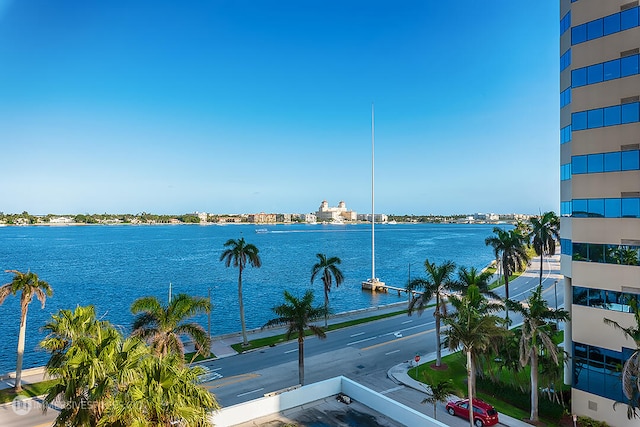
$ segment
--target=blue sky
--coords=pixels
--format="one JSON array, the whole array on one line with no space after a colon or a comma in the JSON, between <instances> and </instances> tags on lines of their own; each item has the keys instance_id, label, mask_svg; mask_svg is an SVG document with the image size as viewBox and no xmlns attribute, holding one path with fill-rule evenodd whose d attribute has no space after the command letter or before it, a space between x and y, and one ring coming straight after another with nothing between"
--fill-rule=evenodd
<instances>
[{"instance_id":1,"label":"blue sky","mask_svg":"<svg viewBox=\"0 0 640 427\"><path fill-rule=\"evenodd\" d=\"M371 103L375 102L376 178L376 211L391 214L431 214L558 211L559 201L559 19L557 2L497 0L489 1L249 1L22 1L0 0L0 152L2 156L0 211L36 213L167 213L312 212L326 199L333 206L343 199L349 208L361 212L370 211Z\"/></svg>"}]
</instances>

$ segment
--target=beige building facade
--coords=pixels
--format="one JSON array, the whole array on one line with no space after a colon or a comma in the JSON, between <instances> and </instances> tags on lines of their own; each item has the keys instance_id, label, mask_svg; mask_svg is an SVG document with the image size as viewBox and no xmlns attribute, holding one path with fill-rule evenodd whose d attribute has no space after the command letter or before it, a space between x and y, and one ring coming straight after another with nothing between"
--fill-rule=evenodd
<instances>
[{"instance_id":1,"label":"beige building facade","mask_svg":"<svg viewBox=\"0 0 640 427\"><path fill-rule=\"evenodd\" d=\"M560 0L560 70L561 268L564 279L565 301L572 318L565 331L565 349L571 357L565 373L565 382L572 385L572 413L607 422L613 426L637 426L639 421L627 419L627 399L622 392L620 368L635 350L635 343L603 322L606 317L628 327L636 324L629 301L640 299L640 83L639 61L640 34L638 1L610 0ZM615 401L624 402L613 410Z\"/></svg>"}]
</instances>

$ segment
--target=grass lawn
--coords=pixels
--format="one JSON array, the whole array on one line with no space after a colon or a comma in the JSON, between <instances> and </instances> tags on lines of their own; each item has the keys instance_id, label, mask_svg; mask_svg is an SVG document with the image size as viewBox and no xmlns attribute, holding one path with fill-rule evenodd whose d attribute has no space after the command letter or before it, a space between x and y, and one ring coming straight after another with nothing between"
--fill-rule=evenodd
<instances>
[{"instance_id":1,"label":"grass lawn","mask_svg":"<svg viewBox=\"0 0 640 427\"><path fill-rule=\"evenodd\" d=\"M250 350L267 346L271 346L288 341L286 338L286 334L278 334L278 335L250 340L248 346L243 346L242 343L234 344L231 347L239 353ZM407 313L407 309L394 312L367 317L329 325L327 331L331 331L356 325L395 316ZM307 330L304 336L308 336L312 334L311 330Z\"/></svg>"},{"instance_id":2,"label":"grass lawn","mask_svg":"<svg viewBox=\"0 0 640 427\"><path fill-rule=\"evenodd\" d=\"M500 412L517 419L524 419L529 417L530 408L529 403L529 392L524 393L505 384L501 385L494 384L489 381L477 378L477 393L479 398L491 404ZM411 378L427 384L434 384L448 379L452 380L457 396L467 396L467 384L466 359L460 351L453 354L443 357L442 362L449 367L445 370L435 370L430 367L433 363L426 363L414 368L410 369L408 373ZM563 409L561 405L554 404L540 396L539 411L541 420L550 426L558 425ZM526 367L521 370L516 378L509 377L507 372L501 373L502 377L508 384L511 380L528 382L530 370Z\"/></svg>"},{"instance_id":3,"label":"grass lawn","mask_svg":"<svg viewBox=\"0 0 640 427\"><path fill-rule=\"evenodd\" d=\"M23 384L23 391L19 394L20 396L29 397L41 396L47 393L49 387L55 383L55 380L50 380L32 384ZM12 402L16 395L12 389L6 389L4 390L0 390L0 403L8 403Z\"/></svg>"}]
</instances>

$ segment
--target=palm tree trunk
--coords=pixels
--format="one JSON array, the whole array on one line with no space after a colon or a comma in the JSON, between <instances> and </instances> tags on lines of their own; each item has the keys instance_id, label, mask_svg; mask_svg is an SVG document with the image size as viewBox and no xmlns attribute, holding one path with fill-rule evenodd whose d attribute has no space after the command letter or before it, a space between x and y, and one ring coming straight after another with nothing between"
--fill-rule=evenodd
<instances>
[{"instance_id":1,"label":"palm tree trunk","mask_svg":"<svg viewBox=\"0 0 640 427\"><path fill-rule=\"evenodd\" d=\"M503 271L505 286L505 300L509 300L509 277L510 273L507 268L504 255L503 256ZM507 327L508 329L509 319L509 313L508 308L505 304L505 316L507 323Z\"/></svg>"},{"instance_id":2,"label":"palm tree trunk","mask_svg":"<svg viewBox=\"0 0 640 427\"><path fill-rule=\"evenodd\" d=\"M538 413L538 357L536 345L531 348L531 354L530 358L531 362L530 370L531 374L531 410L530 421L537 422L539 418Z\"/></svg>"},{"instance_id":3,"label":"palm tree trunk","mask_svg":"<svg viewBox=\"0 0 640 427\"><path fill-rule=\"evenodd\" d=\"M304 339L302 335L299 335L298 340L298 363L299 379L300 385L304 385Z\"/></svg>"},{"instance_id":4,"label":"palm tree trunk","mask_svg":"<svg viewBox=\"0 0 640 427\"><path fill-rule=\"evenodd\" d=\"M473 418L473 388L471 374L472 376L472 361L471 350L467 348L467 363L468 387L469 409L469 423L470 427L474 427Z\"/></svg>"},{"instance_id":5,"label":"palm tree trunk","mask_svg":"<svg viewBox=\"0 0 640 427\"><path fill-rule=\"evenodd\" d=\"M328 327L328 303L329 305L328 296L328 287L326 283L322 283L324 284L324 301L325 311L324 315L325 325L325 329L329 328Z\"/></svg>"},{"instance_id":6,"label":"palm tree trunk","mask_svg":"<svg viewBox=\"0 0 640 427\"><path fill-rule=\"evenodd\" d=\"M476 393L476 379L477 375L476 362L475 358L472 353L470 361L470 363L471 379L472 391L475 396Z\"/></svg>"},{"instance_id":7,"label":"palm tree trunk","mask_svg":"<svg viewBox=\"0 0 640 427\"><path fill-rule=\"evenodd\" d=\"M539 278L539 282L540 286L542 285L543 267L543 260L544 250L542 250L540 256L540 267Z\"/></svg>"},{"instance_id":8,"label":"palm tree trunk","mask_svg":"<svg viewBox=\"0 0 640 427\"><path fill-rule=\"evenodd\" d=\"M440 329L441 327L440 320L439 303L437 300L436 310L434 311L435 325L436 348L436 367L441 367L441 362Z\"/></svg>"},{"instance_id":9,"label":"palm tree trunk","mask_svg":"<svg viewBox=\"0 0 640 427\"><path fill-rule=\"evenodd\" d=\"M239 267L238 290L238 295L240 315L241 324L243 340L243 346L248 346L248 342L247 338L245 321L244 310L243 300L242 287L242 266L240 263Z\"/></svg>"},{"instance_id":10,"label":"palm tree trunk","mask_svg":"<svg viewBox=\"0 0 640 427\"><path fill-rule=\"evenodd\" d=\"M28 305L23 304L21 308L21 318L17 351L16 374L14 392L18 393L22 391L21 380L23 358L25 343L26 324Z\"/></svg>"}]
</instances>

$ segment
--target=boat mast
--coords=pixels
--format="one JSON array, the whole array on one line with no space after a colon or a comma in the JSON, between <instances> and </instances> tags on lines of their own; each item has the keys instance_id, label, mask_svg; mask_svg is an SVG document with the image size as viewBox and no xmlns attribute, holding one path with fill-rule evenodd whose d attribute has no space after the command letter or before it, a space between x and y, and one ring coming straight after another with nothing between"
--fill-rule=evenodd
<instances>
[{"instance_id":1,"label":"boat mast","mask_svg":"<svg viewBox=\"0 0 640 427\"><path fill-rule=\"evenodd\" d=\"M374 157L374 105L372 102L371 123L371 132L372 154L371 158L372 160L372 164L371 169L372 173L371 180L371 215L372 213L371 222L371 229L372 263L372 268L371 279L373 283L375 280L375 226L374 196L374 164L375 166Z\"/></svg>"}]
</instances>

